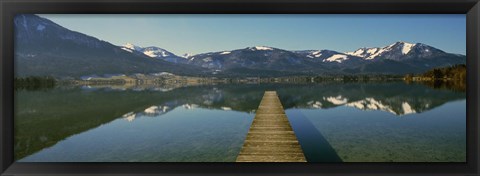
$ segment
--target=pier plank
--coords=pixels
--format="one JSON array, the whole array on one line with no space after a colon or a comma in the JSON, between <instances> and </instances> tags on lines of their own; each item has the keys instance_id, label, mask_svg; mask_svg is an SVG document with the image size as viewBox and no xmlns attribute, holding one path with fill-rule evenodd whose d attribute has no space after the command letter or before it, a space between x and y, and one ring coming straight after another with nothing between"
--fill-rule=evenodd
<instances>
[{"instance_id":1,"label":"pier plank","mask_svg":"<svg viewBox=\"0 0 480 176\"><path fill-rule=\"evenodd\" d=\"M282 105L276 91L266 91L256 112L256 114L248 133L240 153L237 157L237 162L306 162L306 159L299 143L285 113Z\"/></svg>"}]
</instances>

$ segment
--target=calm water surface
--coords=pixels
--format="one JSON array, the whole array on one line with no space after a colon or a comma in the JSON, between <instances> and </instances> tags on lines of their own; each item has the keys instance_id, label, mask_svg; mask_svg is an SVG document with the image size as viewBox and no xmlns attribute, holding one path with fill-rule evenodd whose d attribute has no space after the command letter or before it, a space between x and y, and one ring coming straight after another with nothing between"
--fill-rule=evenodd
<instances>
[{"instance_id":1,"label":"calm water surface","mask_svg":"<svg viewBox=\"0 0 480 176\"><path fill-rule=\"evenodd\" d=\"M37 91L17 91L15 109L15 158L21 162L186 162L234 162L243 144L256 110L265 90L277 90L288 117L309 162L466 162L466 102L465 93L439 89L434 89L421 85L394 82L392 83L350 83L292 84L272 85L268 84L252 85L218 85L178 88L173 90L155 89L118 89L85 87L79 88L60 88Z\"/></svg>"}]
</instances>

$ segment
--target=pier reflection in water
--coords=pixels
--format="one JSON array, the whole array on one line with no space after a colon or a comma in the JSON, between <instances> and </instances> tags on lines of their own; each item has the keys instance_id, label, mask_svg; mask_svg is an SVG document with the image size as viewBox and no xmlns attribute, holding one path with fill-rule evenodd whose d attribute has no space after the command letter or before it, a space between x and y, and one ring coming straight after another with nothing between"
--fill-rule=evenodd
<instances>
[{"instance_id":1,"label":"pier reflection in water","mask_svg":"<svg viewBox=\"0 0 480 176\"><path fill-rule=\"evenodd\" d=\"M17 91L15 106L15 158L22 162L33 161L47 162L56 161L108 161L112 162L133 161L206 161L233 162L240 150L263 94L265 90L276 90L287 115L308 161L313 162L387 162L391 161L408 162L464 162L466 157L466 100L465 93L441 89L433 89L423 85L413 84L408 85L401 82L387 83L347 83L224 85L185 87L170 89L153 88L135 89L125 89L104 87L62 88L38 91Z\"/></svg>"}]
</instances>

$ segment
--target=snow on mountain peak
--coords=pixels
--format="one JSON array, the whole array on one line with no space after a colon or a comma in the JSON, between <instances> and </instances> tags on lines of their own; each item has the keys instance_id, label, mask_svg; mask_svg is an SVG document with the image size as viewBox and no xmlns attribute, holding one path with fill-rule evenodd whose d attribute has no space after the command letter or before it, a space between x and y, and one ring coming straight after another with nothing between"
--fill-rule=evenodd
<instances>
[{"instance_id":1,"label":"snow on mountain peak","mask_svg":"<svg viewBox=\"0 0 480 176\"><path fill-rule=\"evenodd\" d=\"M380 48L369 48L369 50L368 48L366 52L371 55L372 54L376 53L379 49Z\"/></svg>"},{"instance_id":2,"label":"snow on mountain peak","mask_svg":"<svg viewBox=\"0 0 480 176\"><path fill-rule=\"evenodd\" d=\"M144 48L143 51L144 54L150 57L167 57L171 55L170 53L163 49L156 47L146 47L148 48Z\"/></svg>"},{"instance_id":3,"label":"snow on mountain peak","mask_svg":"<svg viewBox=\"0 0 480 176\"><path fill-rule=\"evenodd\" d=\"M351 56L356 56L363 57L365 52L366 48L362 48L358 49L355 51L351 52L347 52L344 54L353 55Z\"/></svg>"},{"instance_id":4,"label":"snow on mountain peak","mask_svg":"<svg viewBox=\"0 0 480 176\"><path fill-rule=\"evenodd\" d=\"M409 53L416 44L414 44L406 42L398 41L400 42L396 42L384 48L387 51L389 51L395 48L400 47L402 54L405 55Z\"/></svg>"},{"instance_id":5,"label":"snow on mountain peak","mask_svg":"<svg viewBox=\"0 0 480 176\"><path fill-rule=\"evenodd\" d=\"M129 49L137 51L140 51L142 48L138 46L134 45L130 43L125 43L127 44L123 45L123 47Z\"/></svg>"},{"instance_id":6,"label":"snow on mountain peak","mask_svg":"<svg viewBox=\"0 0 480 176\"><path fill-rule=\"evenodd\" d=\"M408 54L415 45L416 44L407 43L403 43L402 52L403 55Z\"/></svg>"},{"instance_id":7,"label":"snow on mountain peak","mask_svg":"<svg viewBox=\"0 0 480 176\"><path fill-rule=\"evenodd\" d=\"M150 51L145 51L144 54L150 57L156 57L161 56L163 57L168 56L165 52L161 51L157 51L159 52L152 50L148 50Z\"/></svg>"},{"instance_id":8,"label":"snow on mountain peak","mask_svg":"<svg viewBox=\"0 0 480 176\"><path fill-rule=\"evenodd\" d=\"M249 47L249 49L254 51L257 50L273 50L273 48L264 46L257 46L253 47Z\"/></svg>"},{"instance_id":9,"label":"snow on mountain peak","mask_svg":"<svg viewBox=\"0 0 480 176\"><path fill-rule=\"evenodd\" d=\"M192 56L190 53L186 53L184 54L180 57L187 58L188 58Z\"/></svg>"},{"instance_id":10,"label":"snow on mountain peak","mask_svg":"<svg viewBox=\"0 0 480 176\"><path fill-rule=\"evenodd\" d=\"M224 51L220 53L220 55L224 55L232 53L229 51Z\"/></svg>"},{"instance_id":11,"label":"snow on mountain peak","mask_svg":"<svg viewBox=\"0 0 480 176\"><path fill-rule=\"evenodd\" d=\"M366 60L370 60L383 55L388 52L399 49L402 53L404 55L408 54L416 45L411 43L399 41L389 45L382 48L375 47L373 48L361 48L353 52L346 52L345 54L364 58Z\"/></svg>"},{"instance_id":12,"label":"snow on mountain peak","mask_svg":"<svg viewBox=\"0 0 480 176\"><path fill-rule=\"evenodd\" d=\"M347 52L344 54L360 57L367 59L373 59L369 57L369 56L373 55L379 51L380 49L381 48L376 48L376 47L374 48L361 48L353 52Z\"/></svg>"},{"instance_id":13,"label":"snow on mountain peak","mask_svg":"<svg viewBox=\"0 0 480 176\"><path fill-rule=\"evenodd\" d=\"M164 57L168 57L174 55L166 50L153 46L144 48L130 43L126 43L125 45L121 46L121 50L122 49L126 51L131 52L135 51L140 52L152 58Z\"/></svg>"},{"instance_id":14,"label":"snow on mountain peak","mask_svg":"<svg viewBox=\"0 0 480 176\"><path fill-rule=\"evenodd\" d=\"M133 52L133 50L128 48L122 47L120 48L131 53Z\"/></svg>"},{"instance_id":15,"label":"snow on mountain peak","mask_svg":"<svg viewBox=\"0 0 480 176\"><path fill-rule=\"evenodd\" d=\"M327 62L325 61L332 62L336 62L341 63L349 58L347 57L349 56L342 54L334 54L334 55L328 58L323 60L323 62Z\"/></svg>"},{"instance_id":16,"label":"snow on mountain peak","mask_svg":"<svg viewBox=\"0 0 480 176\"><path fill-rule=\"evenodd\" d=\"M301 53L305 53L306 55L306 57L311 58L316 58L321 57L323 53L322 52L321 50L308 50L306 51L295 51L293 52Z\"/></svg>"},{"instance_id":17,"label":"snow on mountain peak","mask_svg":"<svg viewBox=\"0 0 480 176\"><path fill-rule=\"evenodd\" d=\"M395 44L406 44L411 45L414 43L410 43L402 41L399 41L394 43Z\"/></svg>"}]
</instances>

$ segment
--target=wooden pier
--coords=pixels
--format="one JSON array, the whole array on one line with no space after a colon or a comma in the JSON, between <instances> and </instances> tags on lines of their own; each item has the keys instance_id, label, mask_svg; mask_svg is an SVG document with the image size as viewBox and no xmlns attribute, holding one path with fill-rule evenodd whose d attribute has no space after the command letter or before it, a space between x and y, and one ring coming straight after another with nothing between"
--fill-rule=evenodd
<instances>
[{"instance_id":1,"label":"wooden pier","mask_svg":"<svg viewBox=\"0 0 480 176\"><path fill-rule=\"evenodd\" d=\"M276 92L274 91L266 91L256 112L256 114L248 133L245 141L240 153L237 157L237 162L306 162L306 159L299 143L285 113L282 105Z\"/></svg>"}]
</instances>

